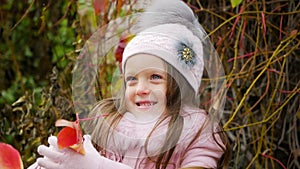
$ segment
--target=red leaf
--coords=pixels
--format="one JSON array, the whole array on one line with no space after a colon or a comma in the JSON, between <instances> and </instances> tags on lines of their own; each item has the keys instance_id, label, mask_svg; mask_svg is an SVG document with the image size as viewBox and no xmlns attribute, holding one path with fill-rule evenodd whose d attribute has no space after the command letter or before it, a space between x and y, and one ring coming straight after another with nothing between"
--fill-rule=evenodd
<instances>
[{"instance_id":1,"label":"red leaf","mask_svg":"<svg viewBox=\"0 0 300 169\"><path fill-rule=\"evenodd\" d=\"M121 37L117 48L115 52L115 57L117 62L118 61L120 64L122 61L122 57L124 50L124 49L128 43L134 36L135 35L131 34L130 35L124 38L125 37Z\"/></svg>"},{"instance_id":2,"label":"red leaf","mask_svg":"<svg viewBox=\"0 0 300 169\"><path fill-rule=\"evenodd\" d=\"M66 126L59 132L57 137L58 141L58 147L62 149L63 148L70 148L81 154L85 154L85 152L83 146L83 140L82 131L80 127L79 118L77 113L76 116L77 120L74 122L72 122L62 119L57 120L55 125L58 126Z\"/></svg>"},{"instance_id":3,"label":"red leaf","mask_svg":"<svg viewBox=\"0 0 300 169\"><path fill-rule=\"evenodd\" d=\"M3 169L23 169L23 165L20 154L19 153L15 148L8 144L2 143L0 143L0 168Z\"/></svg>"},{"instance_id":4,"label":"red leaf","mask_svg":"<svg viewBox=\"0 0 300 169\"><path fill-rule=\"evenodd\" d=\"M76 129L69 127L64 127L58 134L57 138L58 140L58 144L59 148L66 148L78 143L77 140L78 142L77 138Z\"/></svg>"},{"instance_id":5,"label":"red leaf","mask_svg":"<svg viewBox=\"0 0 300 169\"><path fill-rule=\"evenodd\" d=\"M108 2L108 0L94 0L94 5L93 3L95 12L96 15L99 15L101 11L104 11L106 6L107 6Z\"/></svg>"}]
</instances>

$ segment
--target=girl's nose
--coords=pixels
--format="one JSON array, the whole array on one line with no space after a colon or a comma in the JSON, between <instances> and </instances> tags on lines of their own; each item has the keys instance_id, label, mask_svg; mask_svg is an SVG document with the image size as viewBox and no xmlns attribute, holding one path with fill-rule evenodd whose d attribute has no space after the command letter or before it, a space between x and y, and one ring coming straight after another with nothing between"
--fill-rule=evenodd
<instances>
[{"instance_id":1,"label":"girl's nose","mask_svg":"<svg viewBox=\"0 0 300 169\"><path fill-rule=\"evenodd\" d=\"M142 96L142 95L146 95L150 93L150 88L149 88L147 83L143 81L140 81L138 84L136 91L136 94Z\"/></svg>"}]
</instances>

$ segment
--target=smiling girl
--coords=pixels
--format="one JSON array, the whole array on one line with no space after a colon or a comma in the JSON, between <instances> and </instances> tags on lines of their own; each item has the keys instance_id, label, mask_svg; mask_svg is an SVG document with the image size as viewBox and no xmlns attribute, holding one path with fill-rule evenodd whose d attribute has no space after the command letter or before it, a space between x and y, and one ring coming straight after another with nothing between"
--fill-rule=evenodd
<instances>
[{"instance_id":1,"label":"smiling girl","mask_svg":"<svg viewBox=\"0 0 300 169\"><path fill-rule=\"evenodd\" d=\"M166 112L166 102L167 80L167 76L165 67L164 62L160 59L151 55L145 54L140 54L134 56L127 61L125 69L125 76L124 74L126 84L125 97L127 110L135 116L137 120L142 121L151 121L154 119L156 119Z\"/></svg>"},{"instance_id":2,"label":"smiling girl","mask_svg":"<svg viewBox=\"0 0 300 169\"><path fill-rule=\"evenodd\" d=\"M177 0L166 0L162 1L156 1L142 15L139 22L140 32L129 42L124 51L122 64L123 82L117 97L101 100L90 113L90 117L106 116L87 121L84 125L85 130L90 136L85 135L84 146L86 154L82 155L68 149L58 149L55 136L49 138L49 147L43 146L39 147L39 153L45 157L38 160L38 165L45 168L70 168L75 169L79 168L112 169L166 169L189 168L220 168L225 167L224 158L228 157L228 151L226 137L218 123L211 114L199 108L201 93L199 89L202 79L204 68L208 69L204 57L213 59L214 55L207 56L207 51L211 46L205 43L206 35L192 11L184 2ZM92 145L91 137L95 146Z\"/></svg>"}]
</instances>

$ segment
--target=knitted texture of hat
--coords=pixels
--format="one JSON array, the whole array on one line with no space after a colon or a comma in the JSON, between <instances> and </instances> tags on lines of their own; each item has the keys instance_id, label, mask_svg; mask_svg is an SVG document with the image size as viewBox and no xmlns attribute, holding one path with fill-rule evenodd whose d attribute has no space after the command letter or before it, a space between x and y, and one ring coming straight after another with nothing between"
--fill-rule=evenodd
<instances>
[{"instance_id":1,"label":"knitted texture of hat","mask_svg":"<svg viewBox=\"0 0 300 169\"><path fill-rule=\"evenodd\" d=\"M140 26L141 32L136 35L128 44L124 50L122 66L123 72L127 61L131 56L141 53L147 53L158 57L172 65L175 68L182 74L193 88L196 93L198 93L198 89L200 85L204 66L203 61L203 46L201 41L202 31L201 32L202 27L198 28L199 24L195 24L196 20L197 20L189 7L183 2L177 0L167 1L170 3L162 2L163 1L156 2L149 9L145 11L145 14L141 16ZM151 19L151 14L156 21L145 22L145 20ZM189 55L186 55L186 51L188 51ZM159 19L158 15L163 16ZM198 29L198 33L194 32ZM196 34L200 36L195 36Z\"/></svg>"},{"instance_id":2,"label":"knitted texture of hat","mask_svg":"<svg viewBox=\"0 0 300 169\"><path fill-rule=\"evenodd\" d=\"M196 93L200 85L202 76L203 68L202 48L201 41L190 32L187 28L182 25L176 24L166 24L153 27L143 31L130 41L126 47L124 51L123 56L122 69L124 70L126 63L127 59L137 54L141 53L145 53L153 55L158 57L172 65L175 68L182 74L193 88ZM189 48L194 51L194 59L192 64L188 64L185 59L181 60L179 53L184 46Z\"/></svg>"}]
</instances>

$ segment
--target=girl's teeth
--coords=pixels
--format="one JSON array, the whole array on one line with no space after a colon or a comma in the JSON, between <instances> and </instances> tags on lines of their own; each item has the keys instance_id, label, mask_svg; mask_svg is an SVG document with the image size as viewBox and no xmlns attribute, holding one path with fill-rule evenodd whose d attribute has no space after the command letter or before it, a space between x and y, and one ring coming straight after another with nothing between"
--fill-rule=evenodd
<instances>
[{"instance_id":1,"label":"girl's teeth","mask_svg":"<svg viewBox=\"0 0 300 169\"><path fill-rule=\"evenodd\" d=\"M140 106L150 106L154 104L151 103L144 103L140 104Z\"/></svg>"}]
</instances>

